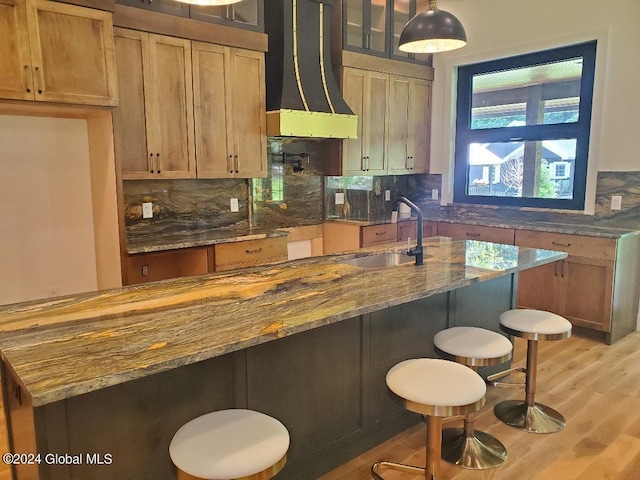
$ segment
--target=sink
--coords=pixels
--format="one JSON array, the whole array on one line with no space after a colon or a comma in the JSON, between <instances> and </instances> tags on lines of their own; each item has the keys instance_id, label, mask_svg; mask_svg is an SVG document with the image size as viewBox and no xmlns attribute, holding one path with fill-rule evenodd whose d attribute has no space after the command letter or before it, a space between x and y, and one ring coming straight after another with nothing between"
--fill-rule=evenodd
<instances>
[{"instance_id":1,"label":"sink","mask_svg":"<svg viewBox=\"0 0 640 480\"><path fill-rule=\"evenodd\" d=\"M345 260L340 263L342 263L362 268L386 268L396 266L407 263L415 262L415 258L411 256L401 253L384 253L382 254L378 254Z\"/></svg>"}]
</instances>

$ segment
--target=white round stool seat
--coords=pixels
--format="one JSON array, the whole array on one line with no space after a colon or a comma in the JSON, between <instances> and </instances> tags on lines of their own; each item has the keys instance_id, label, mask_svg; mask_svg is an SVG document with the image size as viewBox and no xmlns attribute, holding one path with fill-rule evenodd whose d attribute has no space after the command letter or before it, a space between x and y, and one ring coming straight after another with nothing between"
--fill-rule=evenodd
<instances>
[{"instance_id":1,"label":"white round stool seat","mask_svg":"<svg viewBox=\"0 0 640 480\"><path fill-rule=\"evenodd\" d=\"M562 316L547 311L528 309L513 309L500 314L499 319L502 329L513 335L532 340L548 340L561 339L570 337L572 324Z\"/></svg>"},{"instance_id":2,"label":"white round stool seat","mask_svg":"<svg viewBox=\"0 0 640 480\"><path fill-rule=\"evenodd\" d=\"M510 358L513 348L511 342L502 334L482 328L462 326L449 328L438 332L434 337L434 346L448 358L470 366L481 366L489 364L502 363Z\"/></svg>"},{"instance_id":3,"label":"white round stool seat","mask_svg":"<svg viewBox=\"0 0 640 480\"><path fill-rule=\"evenodd\" d=\"M267 470L285 459L290 440L288 431L282 423L271 417L255 411L240 409L232 409L212 412L196 418L183 425L175 434L170 444L169 451L172 461L179 469L188 474L202 479L236 479L250 476Z\"/></svg>"},{"instance_id":4,"label":"white round stool seat","mask_svg":"<svg viewBox=\"0 0 640 480\"><path fill-rule=\"evenodd\" d=\"M485 401L486 386L484 380L473 370L461 364L441 359L421 358L407 360L397 364L388 371L386 378L386 382L390 390L405 401L405 407L412 411L426 415L441 416L449 416L458 415L477 410L483 406Z\"/></svg>"}]
</instances>

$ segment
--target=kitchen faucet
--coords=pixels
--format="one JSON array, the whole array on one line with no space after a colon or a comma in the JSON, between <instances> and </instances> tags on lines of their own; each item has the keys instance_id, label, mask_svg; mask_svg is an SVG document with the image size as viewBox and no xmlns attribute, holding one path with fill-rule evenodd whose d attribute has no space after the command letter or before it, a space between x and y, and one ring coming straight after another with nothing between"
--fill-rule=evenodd
<instances>
[{"instance_id":1,"label":"kitchen faucet","mask_svg":"<svg viewBox=\"0 0 640 480\"><path fill-rule=\"evenodd\" d=\"M398 198L398 204L403 203L407 205L416 212L418 217L417 232L417 245L407 251L407 255L412 256L416 256L415 265L423 265L423 214L420 208L415 204L405 197L403 196Z\"/></svg>"}]
</instances>

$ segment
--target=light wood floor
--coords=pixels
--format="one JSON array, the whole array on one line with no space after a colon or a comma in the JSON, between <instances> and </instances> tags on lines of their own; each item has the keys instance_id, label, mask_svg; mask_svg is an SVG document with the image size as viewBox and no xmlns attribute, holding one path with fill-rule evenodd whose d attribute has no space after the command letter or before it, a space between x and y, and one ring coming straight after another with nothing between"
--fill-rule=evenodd
<instances>
[{"instance_id":1,"label":"light wood floor","mask_svg":"<svg viewBox=\"0 0 640 480\"><path fill-rule=\"evenodd\" d=\"M507 461L498 468L481 471L466 470L443 462L440 478L454 480L585 480L597 479L640 480L640 332L636 332L612 346L577 337L559 341L542 342L539 349L537 401L553 407L565 416L568 424L563 431L552 434L537 434L527 433L503 424L493 416L493 406L504 398L523 398L521 390L489 387L486 405L477 419L477 429L483 430L499 438L509 451ZM370 465L381 459L422 466L425 458L425 425L417 425L325 475L320 480L369 480ZM514 361L517 365L525 365L526 342L516 338ZM387 470L384 475L386 480L417 480L425 478Z\"/></svg>"}]
</instances>

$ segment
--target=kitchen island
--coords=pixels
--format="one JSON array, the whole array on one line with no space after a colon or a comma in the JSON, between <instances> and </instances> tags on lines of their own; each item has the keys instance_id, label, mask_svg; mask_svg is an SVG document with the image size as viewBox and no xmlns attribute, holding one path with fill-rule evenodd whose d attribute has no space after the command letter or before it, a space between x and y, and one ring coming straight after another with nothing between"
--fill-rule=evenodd
<instances>
[{"instance_id":1,"label":"kitchen island","mask_svg":"<svg viewBox=\"0 0 640 480\"><path fill-rule=\"evenodd\" d=\"M440 329L456 325L477 325L498 330L497 313L513 307L519 271L563 259L566 253L473 241L455 241L440 236L425 240L425 261L423 267L409 263L387 268L361 268L344 262L355 257L403 250L405 245L378 247L345 254L311 258L226 273L206 275L0 307L0 329L5 401L13 452L81 456L82 464L22 464L15 469L16 478L69 479L135 478L140 479L172 478L175 474L166 451L176 429L195 416L217 409L240 407L255 409L279 418L291 431L290 461L278 478L312 478L418 421L401 409L387 395L383 377L390 366L406 357L434 356L431 338ZM108 456L109 465L85 461Z\"/></svg>"}]
</instances>

